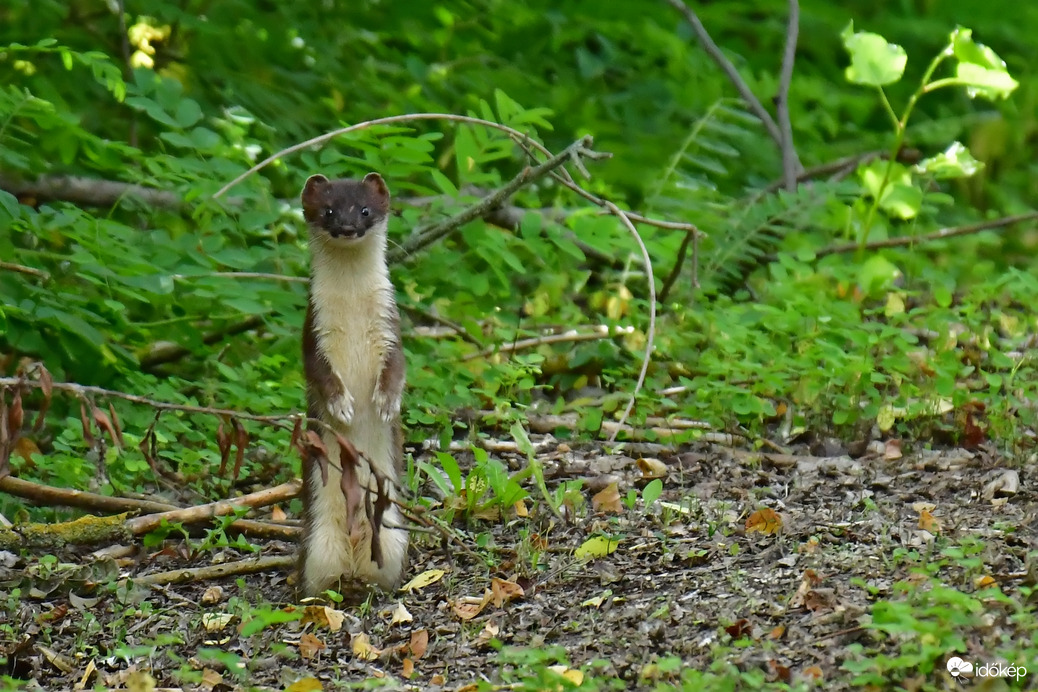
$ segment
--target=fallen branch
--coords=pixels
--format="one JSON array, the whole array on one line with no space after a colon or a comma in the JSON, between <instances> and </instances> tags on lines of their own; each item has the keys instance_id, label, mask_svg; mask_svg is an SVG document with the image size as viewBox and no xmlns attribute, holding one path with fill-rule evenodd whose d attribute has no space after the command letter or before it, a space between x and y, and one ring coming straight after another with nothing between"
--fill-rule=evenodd
<instances>
[{"instance_id":1,"label":"fallen branch","mask_svg":"<svg viewBox=\"0 0 1038 692\"><path fill-rule=\"evenodd\" d=\"M12 476L0 478L0 491L43 505L73 507L92 512L121 513L167 513L181 511L185 509L175 505L147 500L106 496L67 488L58 488L20 479ZM274 524L246 519L238 519L228 529L254 537L287 540L295 540L301 531L300 527ZM127 528L127 535L135 534L132 528ZM299 482L295 482L297 495ZM296 495L290 495L285 501Z\"/></svg>"},{"instance_id":2,"label":"fallen branch","mask_svg":"<svg viewBox=\"0 0 1038 692\"><path fill-rule=\"evenodd\" d=\"M192 507L184 508L147 515L127 520L126 527L134 536L152 531L164 522L168 524L190 524L199 523L217 517L233 514L240 507L257 508L286 501L298 496L301 486L301 481L292 481L280 485L243 496ZM298 530L287 532L288 536L298 535ZM296 527L283 527L290 530Z\"/></svg>"},{"instance_id":3,"label":"fallen branch","mask_svg":"<svg viewBox=\"0 0 1038 692\"><path fill-rule=\"evenodd\" d=\"M669 294L680 275L690 245L695 244L698 248L698 239L695 233L687 233L682 240L674 265L671 271L664 281L658 299L661 304L665 303ZM693 287L698 287L698 282L694 277L693 282ZM698 263L694 252L694 259L693 266L696 266Z\"/></svg>"},{"instance_id":4,"label":"fallen branch","mask_svg":"<svg viewBox=\"0 0 1038 692\"><path fill-rule=\"evenodd\" d=\"M1002 228L1018 223L1038 219L1038 210L1022 214L979 222L962 226L942 228L936 231L918 236L901 236L868 242L864 245L854 242L836 245L816 251L814 255L816 259L835 254L856 252L860 249L876 249L917 245L929 242L977 233L981 231ZM769 256L766 261L774 261L775 256Z\"/></svg>"},{"instance_id":5,"label":"fallen branch","mask_svg":"<svg viewBox=\"0 0 1038 692\"><path fill-rule=\"evenodd\" d=\"M267 556L235 562L218 564L195 568L184 568L138 576L122 580L122 583L130 582L140 585L160 585L177 584L215 579L254 573L277 569L289 569L296 565L297 559L293 556Z\"/></svg>"}]
</instances>

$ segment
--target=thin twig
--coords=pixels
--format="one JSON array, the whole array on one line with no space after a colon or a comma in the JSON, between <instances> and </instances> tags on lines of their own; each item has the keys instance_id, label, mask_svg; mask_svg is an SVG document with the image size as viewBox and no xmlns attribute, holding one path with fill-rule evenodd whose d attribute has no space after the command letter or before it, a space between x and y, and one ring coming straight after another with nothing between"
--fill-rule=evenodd
<instances>
[{"instance_id":1,"label":"thin twig","mask_svg":"<svg viewBox=\"0 0 1038 692\"><path fill-rule=\"evenodd\" d=\"M281 150L273 154L241 174L214 193L213 198L219 198L227 191L245 179L273 162L293 153L318 145L345 134L370 128L374 126L426 120L445 120L462 123L480 125L505 132L517 142L530 144L547 157L551 157L551 152L541 144L529 138L527 134L510 127L475 117L441 113L417 113L379 118L334 130Z\"/></svg>"},{"instance_id":2,"label":"thin twig","mask_svg":"<svg viewBox=\"0 0 1038 692\"><path fill-rule=\"evenodd\" d=\"M633 333L633 327L622 328L618 326L610 332L609 326L601 325L589 332L580 332L576 330L572 330L559 334L552 334L515 341L511 343L492 347L476 353L467 354L461 361L467 361L490 356L495 354L510 353L543 345L562 343L572 343L604 339Z\"/></svg>"},{"instance_id":3,"label":"thin twig","mask_svg":"<svg viewBox=\"0 0 1038 692\"><path fill-rule=\"evenodd\" d=\"M399 308L403 311L415 316L434 322L448 328L460 338L478 347L482 348L482 343L471 335L464 327L448 319L413 305L398 304Z\"/></svg>"},{"instance_id":4,"label":"thin twig","mask_svg":"<svg viewBox=\"0 0 1038 692\"><path fill-rule=\"evenodd\" d=\"M534 167L524 167L520 173L507 183L458 213L445 220L419 228L405 242L388 253L387 258L390 263L398 262L410 257L417 251L444 237L457 228L471 221L482 217L490 210L496 207L522 187L544 176L568 162L572 162L576 156L596 159L611 156L601 152L595 152L590 149L593 142L591 136L586 136Z\"/></svg>"},{"instance_id":5,"label":"thin twig","mask_svg":"<svg viewBox=\"0 0 1038 692\"><path fill-rule=\"evenodd\" d=\"M146 370L181 359L190 354L192 350L178 344L170 344L166 342L162 342L139 359L140 366ZM264 323L264 315L253 315L238 322L226 326L204 335L201 342L206 345L212 345L221 341L228 337L234 336L258 327ZM283 277L289 279L296 277Z\"/></svg>"},{"instance_id":6,"label":"thin twig","mask_svg":"<svg viewBox=\"0 0 1038 692\"><path fill-rule=\"evenodd\" d=\"M965 235L973 234L985 230L1001 228L1022 222L1038 219L1038 210L1027 213L979 222L967 225L954 227L946 227L930 233L918 236L901 236L868 242L864 245L854 242L836 245L816 251L815 259L834 254L839 254L855 252L861 249L875 249L915 245Z\"/></svg>"},{"instance_id":7,"label":"thin twig","mask_svg":"<svg viewBox=\"0 0 1038 692\"><path fill-rule=\"evenodd\" d=\"M694 11L689 8L682 0L666 0L670 5L679 11L690 25L706 52L723 71L751 110L763 124L769 135L781 149L783 142L782 135L775 121L739 74L737 70L714 42Z\"/></svg>"},{"instance_id":8,"label":"thin twig","mask_svg":"<svg viewBox=\"0 0 1038 692\"><path fill-rule=\"evenodd\" d=\"M779 86L776 102L777 115L781 136L780 146L782 156L784 185L787 191L793 192L796 188L796 177L801 168L794 144L789 109L789 91L792 78L798 37L800 12L798 0L789 0L789 14L786 41L783 55Z\"/></svg>"},{"instance_id":9,"label":"thin twig","mask_svg":"<svg viewBox=\"0 0 1038 692\"><path fill-rule=\"evenodd\" d=\"M10 271L20 273L31 275L47 280L49 279L49 275L46 271L9 262L0 261L0 270Z\"/></svg>"},{"instance_id":10,"label":"thin twig","mask_svg":"<svg viewBox=\"0 0 1038 692\"><path fill-rule=\"evenodd\" d=\"M651 259L645 245L628 216L611 202L606 201L606 207L618 217L634 237L640 248L646 270L650 297L650 319L647 333L646 348L641 369L633 392L624 412L619 420L617 429L613 431L609 439L610 442L614 441L626 421L636 402L636 398L644 382L651 357L653 347L656 317L657 301L655 283Z\"/></svg>"},{"instance_id":11,"label":"thin twig","mask_svg":"<svg viewBox=\"0 0 1038 692\"><path fill-rule=\"evenodd\" d=\"M270 415L257 415L235 410L172 403L153 400L146 397L100 387L69 382L53 382L51 386L55 390L69 392L79 397L98 396L119 399L146 406L159 410L230 417L278 426L291 430L293 426L289 424L301 416L297 413ZM23 378L0 377L0 386L43 388L43 383Z\"/></svg>"},{"instance_id":12,"label":"thin twig","mask_svg":"<svg viewBox=\"0 0 1038 692\"><path fill-rule=\"evenodd\" d=\"M666 278L660 291L659 300L660 304L665 303L673 286L679 277L685 259L690 245L698 236L694 233L686 233L678 250L677 257L674 265L670 273Z\"/></svg>"}]
</instances>

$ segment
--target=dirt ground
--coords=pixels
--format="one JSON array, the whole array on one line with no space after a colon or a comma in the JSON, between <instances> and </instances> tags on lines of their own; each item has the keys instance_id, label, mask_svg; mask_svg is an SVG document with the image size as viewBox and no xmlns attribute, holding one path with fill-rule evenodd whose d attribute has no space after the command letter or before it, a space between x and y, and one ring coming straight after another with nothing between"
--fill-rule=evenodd
<instances>
[{"instance_id":1,"label":"dirt ground","mask_svg":"<svg viewBox=\"0 0 1038 692\"><path fill-rule=\"evenodd\" d=\"M146 671L160 688L283 689L300 679L317 678L327 690L372 678L415 689L454 689L474 683L512 684L534 668L561 662L612 688L637 688L677 679L681 668L705 670L722 661L771 681L818 680L822 689L846 689L852 676L840 667L863 656L858 650L897 652L897 642L861 626L875 600L903 598L894 582L920 580L919 571L929 566L942 582L967 593L992 582L1010 594L1033 582L1024 559L1038 548L1038 519L1033 460L1003 458L990 449L909 450L878 442L855 458L837 441L817 441L774 454L699 443L673 450L652 444L628 445L618 454L605 454L598 445L568 447L542 435L534 438L551 488L566 480L584 479L586 504L551 516L543 501L526 503L532 514L455 523L471 551L434 533L414 534L409 577L443 569L443 577L417 589L376 598L358 606L336 606L331 625L321 617L277 623L252 634L242 626L295 604L288 568L203 583L152 587L113 587L118 577L250 557L231 547L190 556L175 544L139 550L132 559L91 561L86 550L56 556L83 567L72 577L53 566L0 553L0 595L7 625L0 626L0 651L9 660L0 673L25 681L27 689L71 689L87 677L89 686L138 688ZM1036 630L995 608L982 627L965 634L973 653L993 652L998 643ZM645 471L661 467L649 458L664 464L663 493L647 510L639 500L633 509L595 493L616 481L621 498L646 485ZM576 557L577 548L596 535L619 541L611 554L589 560ZM978 561L943 559L940 547L974 545ZM503 445L494 454L516 470L526 458ZM947 685L943 659L918 682ZM260 543L263 555L292 555L290 543ZM492 639L525 652L501 653Z\"/></svg>"}]
</instances>

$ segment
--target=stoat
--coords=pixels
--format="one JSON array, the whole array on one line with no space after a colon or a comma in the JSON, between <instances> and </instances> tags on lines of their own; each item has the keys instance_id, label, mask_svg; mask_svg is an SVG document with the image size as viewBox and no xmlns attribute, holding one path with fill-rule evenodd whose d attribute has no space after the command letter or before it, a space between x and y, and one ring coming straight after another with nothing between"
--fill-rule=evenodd
<instances>
[{"instance_id":1,"label":"stoat","mask_svg":"<svg viewBox=\"0 0 1038 692\"><path fill-rule=\"evenodd\" d=\"M375 584L389 590L398 586L406 566L409 537L397 505L391 504L382 512L377 545L372 545L371 509L377 498L375 472L389 482L383 486L390 499L399 497L398 484L404 470L400 408L405 379L405 365L400 336L399 315L385 257L390 194L380 174L370 173L361 180L330 180L319 174L307 179L300 199L308 226L311 258L311 280L303 336L303 353L309 416L326 423L353 445L361 457L353 487L341 487L340 447L333 432L319 430L329 458L327 482L323 480L320 460L309 454L303 461L303 499L305 528L300 559L299 589L304 596L312 596L337 585Z\"/></svg>"}]
</instances>

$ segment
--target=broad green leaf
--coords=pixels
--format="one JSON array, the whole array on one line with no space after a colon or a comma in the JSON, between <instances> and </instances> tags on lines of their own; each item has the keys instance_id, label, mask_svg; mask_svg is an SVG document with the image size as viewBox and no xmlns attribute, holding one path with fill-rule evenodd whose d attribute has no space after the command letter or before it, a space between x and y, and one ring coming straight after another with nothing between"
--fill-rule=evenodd
<instances>
[{"instance_id":1,"label":"broad green leaf","mask_svg":"<svg viewBox=\"0 0 1038 692\"><path fill-rule=\"evenodd\" d=\"M890 215L905 220L913 218L918 214L922 203L923 195L922 190L915 185L901 182L895 182L888 185L880 201L880 207Z\"/></svg>"},{"instance_id":2,"label":"broad green leaf","mask_svg":"<svg viewBox=\"0 0 1038 692\"><path fill-rule=\"evenodd\" d=\"M864 291L870 294L875 292L884 291L892 287L895 280L901 276L902 272L898 267L881 255L874 255L863 263L859 270L858 277L859 284Z\"/></svg>"},{"instance_id":3,"label":"broad green leaf","mask_svg":"<svg viewBox=\"0 0 1038 692\"><path fill-rule=\"evenodd\" d=\"M437 452L437 457L443 470L446 474L451 483L453 493L459 493L463 487L461 470L456 460L451 454L444 452Z\"/></svg>"},{"instance_id":4,"label":"broad green leaf","mask_svg":"<svg viewBox=\"0 0 1038 692\"><path fill-rule=\"evenodd\" d=\"M990 100L1005 99L1018 86L1018 82L1014 79L1003 69L991 69L972 63L960 63L956 70L956 76L967 88L967 92L971 98L982 97Z\"/></svg>"},{"instance_id":5,"label":"broad green leaf","mask_svg":"<svg viewBox=\"0 0 1038 692\"><path fill-rule=\"evenodd\" d=\"M457 189L449 178L440 171L436 169L430 170L430 172L433 179L439 189L445 194L452 197L457 197L459 193Z\"/></svg>"},{"instance_id":6,"label":"broad green leaf","mask_svg":"<svg viewBox=\"0 0 1038 692\"><path fill-rule=\"evenodd\" d=\"M972 176L983 168L983 164L973 157L969 150L962 143L955 141L945 151L932 157L925 159L917 164L913 169L918 173L933 176L938 179L952 179Z\"/></svg>"},{"instance_id":7,"label":"broad green leaf","mask_svg":"<svg viewBox=\"0 0 1038 692\"><path fill-rule=\"evenodd\" d=\"M845 71L846 79L852 83L870 86L882 86L899 81L903 74L907 61L907 53L901 46L890 43L879 34L864 32L855 33L851 22L841 35L845 46L851 57L851 64Z\"/></svg>"},{"instance_id":8,"label":"broad green leaf","mask_svg":"<svg viewBox=\"0 0 1038 692\"><path fill-rule=\"evenodd\" d=\"M655 478L646 485L642 491L642 497L644 505L647 508L653 504L658 499L662 493L663 485L661 478Z\"/></svg>"}]
</instances>

